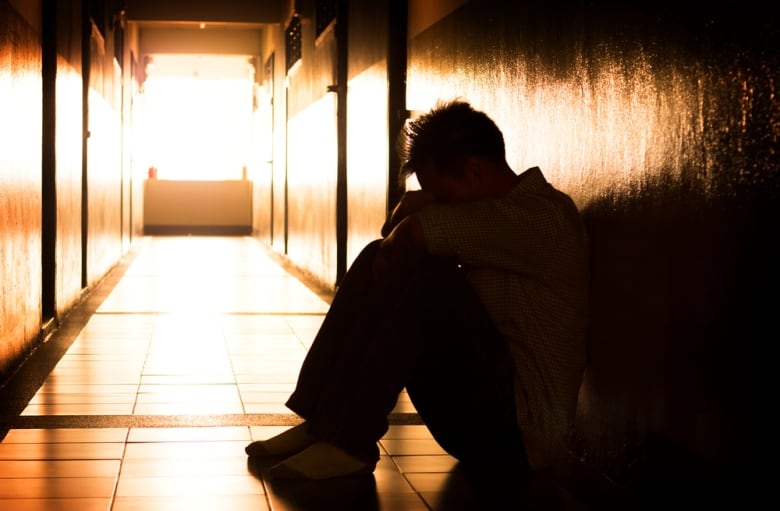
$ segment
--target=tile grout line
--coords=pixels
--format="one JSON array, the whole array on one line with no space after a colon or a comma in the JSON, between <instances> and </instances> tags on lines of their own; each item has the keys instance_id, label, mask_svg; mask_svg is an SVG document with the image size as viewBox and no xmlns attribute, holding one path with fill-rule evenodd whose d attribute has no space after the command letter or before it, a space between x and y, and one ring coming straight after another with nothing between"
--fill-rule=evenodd
<instances>
[{"instance_id":1,"label":"tile grout line","mask_svg":"<svg viewBox=\"0 0 780 511\"><path fill-rule=\"evenodd\" d=\"M300 423L301 419L295 414L282 414L260 413L256 414L165 415L51 415L19 416L10 427L16 429L61 428L65 429L86 428L126 428L135 427L140 428L161 427L250 426L291 426ZM423 425L418 413L404 413L391 413L388 418L389 425Z\"/></svg>"}]
</instances>

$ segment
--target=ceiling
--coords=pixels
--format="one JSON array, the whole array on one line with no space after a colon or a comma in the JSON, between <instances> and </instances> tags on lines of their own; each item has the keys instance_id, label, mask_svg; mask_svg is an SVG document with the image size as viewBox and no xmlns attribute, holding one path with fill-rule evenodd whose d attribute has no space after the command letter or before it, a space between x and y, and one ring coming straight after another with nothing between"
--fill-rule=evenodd
<instances>
[{"instance_id":1,"label":"ceiling","mask_svg":"<svg viewBox=\"0 0 780 511\"><path fill-rule=\"evenodd\" d=\"M249 2L245 0L125 0L125 11L128 21L186 22L243 23L257 24L281 23L283 10L288 7L289 2L285 0L257 0Z\"/></svg>"},{"instance_id":2,"label":"ceiling","mask_svg":"<svg viewBox=\"0 0 780 511\"><path fill-rule=\"evenodd\" d=\"M138 28L140 61L151 63L146 71L149 76L191 76L204 78L246 76L249 57L261 55L264 32L269 26L281 24L281 14L289 2L281 0L248 2L243 0L126 0L125 16L128 23Z\"/></svg>"}]
</instances>

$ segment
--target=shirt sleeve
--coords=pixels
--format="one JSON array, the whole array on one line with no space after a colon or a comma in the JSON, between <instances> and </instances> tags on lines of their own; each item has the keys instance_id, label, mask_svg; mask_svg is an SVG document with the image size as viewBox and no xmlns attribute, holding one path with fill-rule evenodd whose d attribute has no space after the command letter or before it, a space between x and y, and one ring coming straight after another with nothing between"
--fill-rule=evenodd
<instances>
[{"instance_id":1,"label":"shirt sleeve","mask_svg":"<svg viewBox=\"0 0 780 511\"><path fill-rule=\"evenodd\" d=\"M555 208L542 197L525 196L521 202L508 199L488 200L446 205L432 205L417 213L423 230L427 251L435 255L455 256L464 264L472 268L514 272L540 272L546 263L546 257L554 248L558 230Z\"/></svg>"}]
</instances>

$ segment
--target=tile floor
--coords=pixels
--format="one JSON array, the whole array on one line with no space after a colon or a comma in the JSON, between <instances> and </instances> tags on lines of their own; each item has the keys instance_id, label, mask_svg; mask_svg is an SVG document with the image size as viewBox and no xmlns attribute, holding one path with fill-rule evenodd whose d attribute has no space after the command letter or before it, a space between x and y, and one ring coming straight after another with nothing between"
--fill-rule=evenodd
<instances>
[{"instance_id":1,"label":"tile floor","mask_svg":"<svg viewBox=\"0 0 780 511\"><path fill-rule=\"evenodd\" d=\"M274 484L264 477L264 467L248 464L243 448L251 440L267 438L298 422L283 404L295 384L298 368L328 308L329 297L308 286L252 237L167 236L143 238L20 370L0 394L4 427L0 434L0 510L7 511L266 510L279 511L337 509L408 511L492 509L588 509L563 488L538 484L531 490L493 480L480 483L459 469L455 460L444 453L419 421L409 400L403 393L391 417L391 427L380 443L382 457L373 476L327 482Z\"/></svg>"}]
</instances>

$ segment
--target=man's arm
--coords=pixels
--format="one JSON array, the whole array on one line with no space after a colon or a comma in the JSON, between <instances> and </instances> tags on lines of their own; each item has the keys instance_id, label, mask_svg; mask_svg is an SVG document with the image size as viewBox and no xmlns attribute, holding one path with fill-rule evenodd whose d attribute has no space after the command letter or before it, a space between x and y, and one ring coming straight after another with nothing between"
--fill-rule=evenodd
<instances>
[{"instance_id":1,"label":"man's arm","mask_svg":"<svg viewBox=\"0 0 780 511\"><path fill-rule=\"evenodd\" d=\"M435 198L432 194L418 190L406 192L395 207L383 226L381 232L382 236L388 236L395 227L406 217L418 211L424 207L435 202Z\"/></svg>"},{"instance_id":2,"label":"man's arm","mask_svg":"<svg viewBox=\"0 0 780 511\"><path fill-rule=\"evenodd\" d=\"M373 274L375 280L381 277L388 267L416 260L424 254L426 249L426 241L420 220L416 216L412 215L403 218L381 242L380 249L375 257Z\"/></svg>"}]
</instances>

